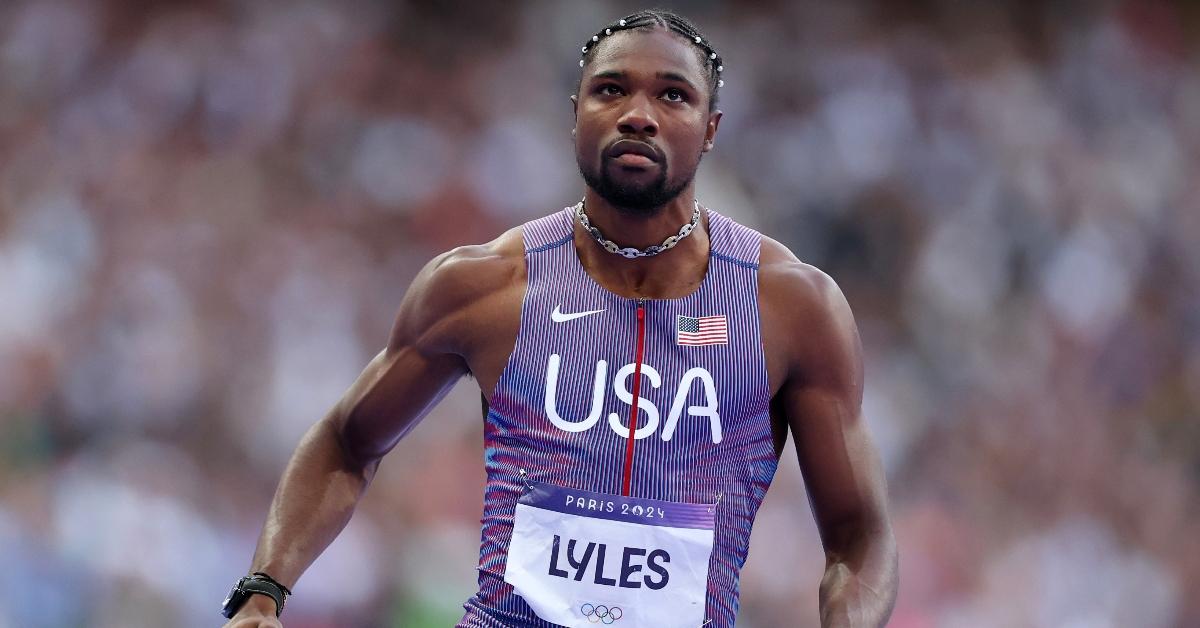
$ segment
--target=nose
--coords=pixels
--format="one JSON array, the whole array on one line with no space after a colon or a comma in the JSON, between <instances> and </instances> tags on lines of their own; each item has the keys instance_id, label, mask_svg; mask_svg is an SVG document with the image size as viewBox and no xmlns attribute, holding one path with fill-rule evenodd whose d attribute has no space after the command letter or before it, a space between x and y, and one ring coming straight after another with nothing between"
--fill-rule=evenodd
<instances>
[{"instance_id":1,"label":"nose","mask_svg":"<svg viewBox=\"0 0 1200 628\"><path fill-rule=\"evenodd\" d=\"M636 95L629 100L629 108L618 118L618 131L623 134L636 135L650 137L654 137L657 133L658 126L651 109L650 104L644 96Z\"/></svg>"}]
</instances>

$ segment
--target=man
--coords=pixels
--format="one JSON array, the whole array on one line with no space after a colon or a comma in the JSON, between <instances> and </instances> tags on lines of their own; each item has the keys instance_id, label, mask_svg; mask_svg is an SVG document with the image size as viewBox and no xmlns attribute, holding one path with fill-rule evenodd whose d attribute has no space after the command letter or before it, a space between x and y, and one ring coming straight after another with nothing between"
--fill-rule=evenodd
<instances>
[{"instance_id":1,"label":"man","mask_svg":"<svg viewBox=\"0 0 1200 628\"><path fill-rule=\"evenodd\" d=\"M384 456L465 373L476 377L486 402L486 483L478 593L466 603L461 627L624 625L629 626L733 626L737 611L738 575L747 553L751 526L791 428L828 561L819 591L822 626L879 626L886 622L897 591L897 552L887 516L884 480L861 414L862 372L860 343L848 305L833 281L779 244L695 202L693 177L703 154L712 149L721 117L714 104L724 68L711 43L680 17L659 11L630 15L598 32L582 49L580 82L574 103L576 160L587 185L582 203L507 232L490 244L457 248L429 262L404 297L390 339L334 409L307 433L283 475L251 566L255 575L242 580L225 606L235 628L278 626L277 607L301 574L342 529Z\"/></svg>"}]
</instances>

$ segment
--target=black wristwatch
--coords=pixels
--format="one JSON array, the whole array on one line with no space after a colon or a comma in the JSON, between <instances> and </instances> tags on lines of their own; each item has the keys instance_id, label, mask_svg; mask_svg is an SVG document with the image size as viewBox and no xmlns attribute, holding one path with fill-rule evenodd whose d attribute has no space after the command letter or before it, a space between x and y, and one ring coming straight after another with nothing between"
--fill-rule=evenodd
<instances>
[{"instance_id":1,"label":"black wristwatch","mask_svg":"<svg viewBox=\"0 0 1200 628\"><path fill-rule=\"evenodd\" d=\"M232 618L253 594L263 594L272 598L276 603L276 616L280 616L283 610L286 596L291 595L291 591L267 574L260 572L256 572L239 580L223 603L222 613L225 618Z\"/></svg>"}]
</instances>

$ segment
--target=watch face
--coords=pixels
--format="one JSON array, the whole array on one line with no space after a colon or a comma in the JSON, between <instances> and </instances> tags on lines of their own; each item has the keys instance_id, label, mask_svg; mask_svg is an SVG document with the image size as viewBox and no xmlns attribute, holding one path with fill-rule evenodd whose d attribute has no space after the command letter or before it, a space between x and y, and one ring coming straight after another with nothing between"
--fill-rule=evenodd
<instances>
[{"instance_id":1,"label":"watch face","mask_svg":"<svg viewBox=\"0 0 1200 628\"><path fill-rule=\"evenodd\" d=\"M222 613L227 618L231 618L240 608L247 594L239 588L240 586L235 585L230 592L224 601L222 607Z\"/></svg>"}]
</instances>

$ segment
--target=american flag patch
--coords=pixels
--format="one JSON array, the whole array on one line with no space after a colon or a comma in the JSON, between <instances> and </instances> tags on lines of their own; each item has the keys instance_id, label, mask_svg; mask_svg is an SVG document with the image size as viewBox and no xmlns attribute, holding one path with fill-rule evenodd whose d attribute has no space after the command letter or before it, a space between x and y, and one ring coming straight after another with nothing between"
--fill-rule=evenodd
<instances>
[{"instance_id":1,"label":"american flag patch","mask_svg":"<svg viewBox=\"0 0 1200 628\"><path fill-rule=\"evenodd\" d=\"M687 346L720 345L728 345L728 338L727 321L725 315L701 317L691 317L679 315L677 319L677 344Z\"/></svg>"}]
</instances>

